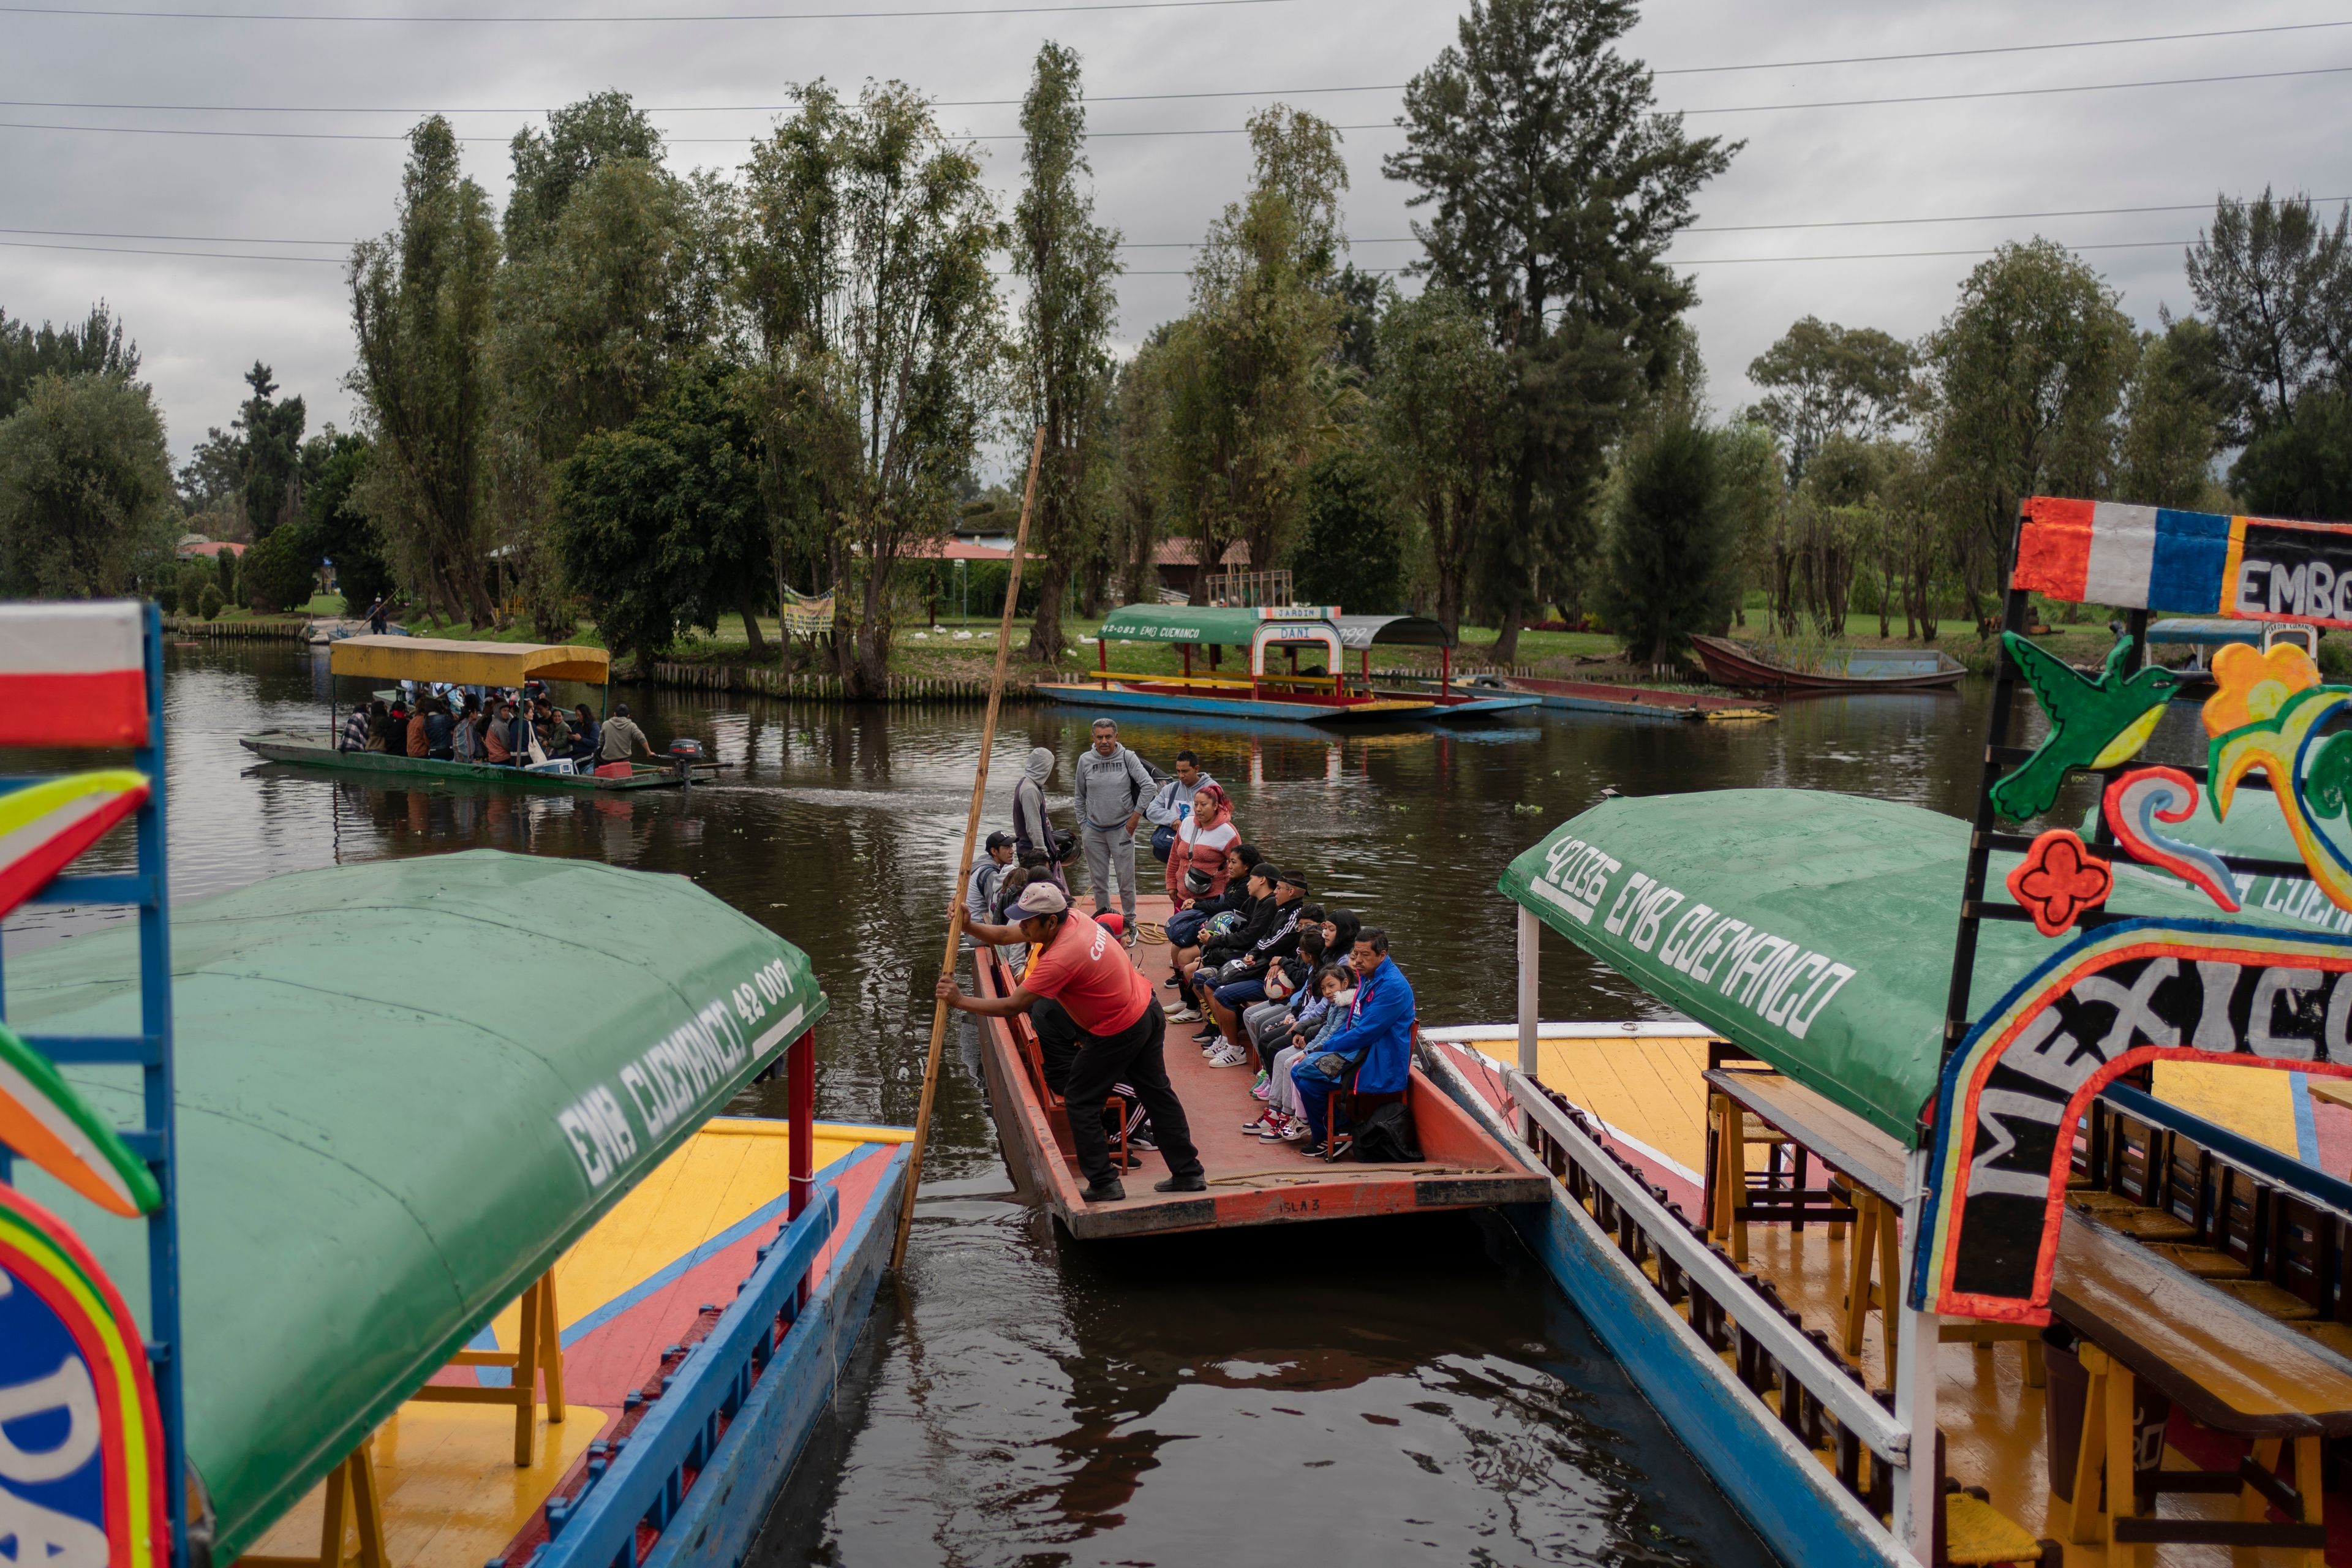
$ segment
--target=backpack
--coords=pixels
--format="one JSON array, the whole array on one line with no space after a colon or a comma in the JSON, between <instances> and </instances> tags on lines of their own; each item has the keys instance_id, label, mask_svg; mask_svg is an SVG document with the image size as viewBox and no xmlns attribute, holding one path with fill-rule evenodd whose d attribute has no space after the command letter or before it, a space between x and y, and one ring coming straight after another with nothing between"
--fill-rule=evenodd
<instances>
[{"instance_id":1,"label":"backpack","mask_svg":"<svg viewBox=\"0 0 2352 1568\"><path fill-rule=\"evenodd\" d=\"M1354 1152L1359 1162L1380 1163L1418 1163L1423 1159L1410 1110L1402 1101L1393 1101L1376 1106L1356 1127Z\"/></svg>"}]
</instances>

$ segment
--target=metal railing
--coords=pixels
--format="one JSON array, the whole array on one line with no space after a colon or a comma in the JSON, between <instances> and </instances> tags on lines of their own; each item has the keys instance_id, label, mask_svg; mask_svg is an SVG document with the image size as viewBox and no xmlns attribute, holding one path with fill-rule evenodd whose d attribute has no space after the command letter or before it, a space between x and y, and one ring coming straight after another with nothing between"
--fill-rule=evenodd
<instances>
[{"instance_id":1,"label":"metal railing","mask_svg":"<svg viewBox=\"0 0 2352 1568\"><path fill-rule=\"evenodd\" d=\"M1732 1352L1736 1377L1759 1403L1777 1390L1779 1423L1808 1449L1832 1451L1840 1483L1874 1514L1885 1514L1893 1501L1893 1469L1909 1462L1910 1435L1857 1370L1836 1353L1824 1331L1804 1328L1798 1313L1784 1305L1771 1283L1740 1268L1635 1168L1601 1143L1601 1131L1580 1111L1513 1067L1504 1068L1504 1081L1530 1124L1530 1144L1552 1172L1670 1307L1686 1307L1687 1325L1711 1353ZM1861 1460L1865 1447L1875 1458L1865 1474Z\"/></svg>"}]
</instances>

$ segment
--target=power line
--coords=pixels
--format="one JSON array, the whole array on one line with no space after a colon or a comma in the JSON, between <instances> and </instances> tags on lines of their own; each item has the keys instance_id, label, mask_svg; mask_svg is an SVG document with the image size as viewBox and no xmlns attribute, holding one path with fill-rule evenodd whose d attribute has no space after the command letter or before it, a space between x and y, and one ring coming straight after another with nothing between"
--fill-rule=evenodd
<instances>
[{"instance_id":1,"label":"power line","mask_svg":"<svg viewBox=\"0 0 2352 1568\"><path fill-rule=\"evenodd\" d=\"M1788 231L1829 228L2044 219L2092 216L2115 216L2209 211L2212 202L1971 214L1702 226L1679 230L1680 235ZM28 227L0 227L0 235L24 235L79 239L106 239L237 245L276 245L347 247L360 242L350 238L308 238L116 231L86 231ZM1120 241L1119 249L1203 249L1206 241ZM1419 236L1344 236L1349 246L1423 243ZM2352 201L2352 195L2303 197L2315 206Z\"/></svg>"},{"instance_id":2,"label":"power line","mask_svg":"<svg viewBox=\"0 0 2352 1568\"><path fill-rule=\"evenodd\" d=\"M228 12L0 5L0 13L78 18L110 18L245 22L404 24L631 24L722 23L911 19L1192 9L1300 3L1297 0L1094 0L1072 5L1019 5L921 9L882 9L845 11L589 15L457 14L324 14L281 12Z\"/></svg>"},{"instance_id":3,"label":"power line","mask_svg":"<svg viewBox=\"0 0 2352 1568\"><path fill-rule=\"evenodd\" d=\"M2352 64L2275 71L1947 93L1686 109L1671 112L1694 116L1988 100L2112 90L2279 79L2352 73ZM400 133L269 131L179 127L136 127L0 121L0 129L29 131L244 139L396 142L409 140ZM1165 137L1246 135L1246 126L1087 132L1087 140L1118 140ZM668 145L746 145L759 139L749 136L664 139ZM1338 132L1389 132L1402 128L1398 121L1333 124ZM1023 133L989 133L950 136L957 142L1019 142ZM508 137L457 137L461 143L504 144ZM1258 0L1231 0L1237 5Z\"/></svg>"},{"instance_id":4,"label":"power line","mask_svg":"<svg viewBox=\"0 0 2352 1568\"><path fill-rule=\"evenodd\" d=\"M1729 257L1689 258L1665 258L1665 264L1675 267L1693 267L1800 262L1872 260L1921 258L1987 256L1998 254L1998 247L1983 247L1871 253L1822 254L1792 256ZM2198 243L2196 239L2131 242L2113 242L2062 246L2063 249L2074 252L2173 247L2184 247Z\"/></svg>"},{"instance_id":5,"label":"power line","mask_svg":"<svg viewBox=\"0 0 2352 1568\"><path fill-rule=\"evenodd\" d=\"M1652 74L1662 77L1958 58L2300 32L2352 26L2352 21L2334 21L2123 37L1732 65L1656 68ZM551 114L555 110L546 106L439 108L129 103L69 100L0 100L0 107L128 111L429 115ZM1172 92L1086 95L1080 101L1097 103L1249 98L1281 98L1405 90L1405 82L1264 89L1214 89ZM694 104L639 106L647 114L791 111L794 104ZM1021 104L1022 98L933 100L937 107L1007 107ZM69 12L61 8L38 14L112 15L100 12ZM0 5L0 14L38 9Z\"/></svg>"},{"instance_id":6,"label":"power line","mask_svg":"<svg viewBox=\"0 0 2352 1568\"><path fill-rule=\"evenodd\" d=\"M1875 98L1692 109L1671 111L1689 116L1983 100L2148 88L2216 84L2352 72L2352 65L2274 71L2225 74L2198 77L1930 94L1917 94Z\"/></svg>"},{"instance_id":7,"label":"power line","mask_svg":"<svg viewBox=\"0 0 2352 1568\"><path fill-rule=\"evenodd\" d=\"M1678 68L1658 68L1652 72L1656 76L1696 75L1972 57L2217 38L2263 34L2352 27L2352 21L2328 21L2227 29L2050 43L1981 47L1866 56Z\"/></svg>"},{"instance_id":8,"label":"power line","mask_svg":"<svg viewBox=\"0 0 2352 1568\"><path fill-rule=\"evenodd\" d=\"M341 258L274 255L242 255L222 252L193 251L59 244L0 239L0 247L83 253L179 257L215 260L288 262L341 265Z\"/></svg>"}]
</instances>

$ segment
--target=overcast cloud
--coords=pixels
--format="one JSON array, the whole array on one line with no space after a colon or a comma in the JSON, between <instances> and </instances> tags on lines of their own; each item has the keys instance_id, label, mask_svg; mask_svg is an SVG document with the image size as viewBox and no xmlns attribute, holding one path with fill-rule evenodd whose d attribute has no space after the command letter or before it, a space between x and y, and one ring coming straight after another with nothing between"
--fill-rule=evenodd
<instances>
[{"instance_id":1,"label":"overcast cloud","mask_svg":"<svg viewBox=\"0 0 2352 1568\"><path fill-rule=\"evenodd\" d=\"M1241 5L1047 16L544 25L109 18L1 12L0 213L0 307L15 317L76 319L100 296L129 323L168 420L175 458L236 411L243 370L259 357L321 417L350 423L351 336L341 262L350 241L389 225L405 132L423 110L452 111L471 173L504 202L510 134L549 108L610 87L653 109L677 164L733 169L774 112L694 106L783 105L793 81L898 77L944 100L1019 99L1038 42L1053 37L1081 51L1090 95L1244 91L1252 97L1094 104L1096 132L1237 128L1254 103L1287 100L1348 127L1348 225L1359 266L1398 267L1412 259L1406 190L1380 176L1381 155L1400 145L1395 89L1304 94L1300 89L1402 83L1452 38L1459 8L1444 0L1276 0ZM1747 139L1747 149L1700 200L1702 227L2209 204L2216 192L2352 193L2345 163L2352 26L2255 36L1898 62L1660 75L1660 99L1696 132ZM1743 367L1795 319L1808 313L1916 338L1943 317L1977 255L1735 263L1728 258L1983 249L2038 233L2075 247L2162 244L2084 251L2144 325L2189 306L2178 243L2195 237L2206 215L2181 211L1690 234L1673 253L1694 267L1703 300L1695 317L1719 410L1750 399ZM2310 4L2081 3L1685 0L1650 5L1629 47L1659 70L2335 21ZM1097 139L1091 149L1101 215L1137 246L1192 243L1247 174L1244 139L1222 134ZM1120 289L1122 348L1184 307L1186 248L1134 248ZM1756 110L1760 105L2319 69L2339 74L1864 107ZM1008 196L1019 174L1015 108L943 108L949 127L986 141L991 181ZM502 14L794 9L772 0L496 0ZM457 9L457 0L220 0L207 8L407 15ZM387 140L282 140L20 128L30 125L319 132ZM30 246L226 251L326 258L310 262L116 254ZM989 0L809 0L808 9L982 3ZM234 106L222 112L63 107L79 104ZM239 246L88 234L249 238ZM200 5L205 0L61 0L71 4Z\"/></svg>"}]
</instances>

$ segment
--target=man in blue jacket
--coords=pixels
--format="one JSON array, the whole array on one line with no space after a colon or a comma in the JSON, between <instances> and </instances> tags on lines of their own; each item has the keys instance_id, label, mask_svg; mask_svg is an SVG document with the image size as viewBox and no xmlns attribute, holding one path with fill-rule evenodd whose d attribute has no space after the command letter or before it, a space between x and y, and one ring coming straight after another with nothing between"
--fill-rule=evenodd
<instances>
[{"instance_id":1,"label":"man in blue jacket","mask_svg":"<svg viewBox=\"0 0 2352 1568\"><path fill-rule=\"evenodd\" d=\"M1342 1099L1339 1130L1328 1149L1324 1142L1328 1103L1335 1093L1394 1094L1404 1090L1409 1081L1412 1036L1417 1010L1413 992L1400 968L1389 958L1387 933L1378 927L1360 931L1349 960L1357 976L1356 991L1345 1016L1327 1029L1292 1070L1303 1118L1312 1131L1300 1152L1310 1156L1336 1159L1352 1147L1352 1133Z\"/></svg>"}]
</instances>

